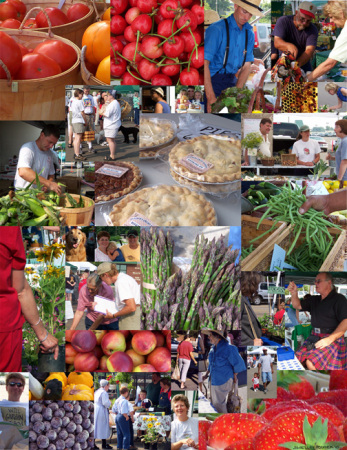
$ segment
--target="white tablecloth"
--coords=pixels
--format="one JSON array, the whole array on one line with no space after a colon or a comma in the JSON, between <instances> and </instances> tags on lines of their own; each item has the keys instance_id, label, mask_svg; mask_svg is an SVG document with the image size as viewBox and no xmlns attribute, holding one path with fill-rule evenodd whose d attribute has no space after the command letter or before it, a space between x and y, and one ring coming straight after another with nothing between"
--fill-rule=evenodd
<instances>
[{"instance_id":1,"label":"white tablecloth","mask_svg":"<svg viewBox=\"0 0 347 450\"><path fill-rule=\"evenodd\" d=\"M295 355L294 359L286 360L282 361L278 361L277 366L277 370L305 370L304 368Z\"/></svg>"}]
</instances>

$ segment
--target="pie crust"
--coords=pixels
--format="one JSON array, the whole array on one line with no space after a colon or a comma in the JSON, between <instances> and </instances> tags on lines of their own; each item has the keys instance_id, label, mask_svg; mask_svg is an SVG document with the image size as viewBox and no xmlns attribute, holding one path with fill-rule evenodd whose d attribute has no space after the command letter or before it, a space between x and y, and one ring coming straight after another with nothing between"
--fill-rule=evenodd
<instances>
[{"instance_id":1,"label":"pie crust","mask_svg":"<svg viewBox=\"0 0 347 450\"><path fill-rule=\"evenodd\" d=\"M142 180L142 175L139 168L130 162L100 161L95 161L95 172L105 164L110 165L123 167L127 167L129 170L119 178L97 173L95 173L95 202L108 201L121 197L131 192L139 186Z\"/></svg>"},{"instance_id":2,"label":"pie crust","mask_svg":"<svg viewBox=\"0 0 347 450\"><path fill-rule=\"evenodd\" d=\"M169 160L172 169L180 175L194 180L215 183L222 183L241 179L241 145L240 141L232 138L222 139L215 136L206 136L204 135L185 141L180 142L170 151ZM204 173L196 173L191 171L179 162L183 158L192 153L213 164L213 167Z\"/></svg>"},{"instance_id":3,"label":"pie crust","mask_svg":"<svg viewBox=\"0 0 347 450\"><path fill-rule=\"evenodd\" d=\"M122 225L135 213L142 214L154 224L160 226L208 226L217 224L217 220L215 212L210 202L206 200L204 196L184 187L165 185L161 185L142 189L129 195L113 206L110 216L113 225Z\"/></svg>"},{"instance_id":4,"label":"pie crust","mask_svg":"<svg viewBox=\"0 0 347 450\"><path fill-rule=\"evenodd\" d=\"M235 180L235 185L231 188L231 184L201 184L201 183L189 180L186 178L181 176L171 169L170 168L170 173L173 179L178 183L189 188L193 189L209 194L222 195L224 196L233 192L241 190L241 180Z\"/></svg>"},{"instance_id":5,"label":"pie crust","mask_svg":"<svg viewBox=\"0 0 347 450\"><path fill-rule=\"evenodd\" d=\"M143 149L156 147L170 142L175 136L176 132L174 123L168 120L162 119L149 119L141 118L140 123L140 128L139 147Z\"/></svg>"}]
</instances>

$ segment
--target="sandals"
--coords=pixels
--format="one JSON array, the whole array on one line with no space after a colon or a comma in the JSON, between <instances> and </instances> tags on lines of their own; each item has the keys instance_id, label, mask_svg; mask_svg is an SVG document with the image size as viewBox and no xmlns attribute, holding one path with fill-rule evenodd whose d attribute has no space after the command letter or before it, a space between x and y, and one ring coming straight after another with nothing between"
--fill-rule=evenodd
<instances>
[{"instance_id":1,"label":"sandals","mask_svg":"<svg viewBox=\"0 0 347 450\"><path fill-rule=\"evenodd\" d=\"M86 159L86 157L85 157L80 154L78 155L74 155L74 160L81 161L85 161Z\"/></svg>"},{"instance_id":2,"label":"sandals","mask_svg":"<svg viewBox=\"0 0 347 450\"><path fill-rule=\"evenodd\" d=\"M116 158L112 158L109 156L105 156L104 160L107 161L116 161Z\"/></svg>"},{"instance_id":3,"label":"sandals","mask_svg":"<svg viewBox=\"0 0 347 450\"><path fill-rule=\"evenodd\" d=\"M68 146L68 148L73 148L73 145L69 143Z\"/></svg>"}]
</instances>

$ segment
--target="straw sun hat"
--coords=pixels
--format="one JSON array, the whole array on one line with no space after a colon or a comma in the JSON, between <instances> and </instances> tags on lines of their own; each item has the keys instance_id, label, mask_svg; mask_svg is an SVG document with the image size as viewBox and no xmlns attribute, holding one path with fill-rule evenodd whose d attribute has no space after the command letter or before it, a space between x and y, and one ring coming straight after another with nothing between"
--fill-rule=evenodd
<instances>
[{"instance_id":1,"label":"straw sun hat","mask_svg":"<svg viewBox=\"0 0 347 450\"><path fill-rule=\"evenodd\" d=\"M244 9L248 12L255 16L259 17L263 17L264 16L263 11L260 7L261 0L233 0L233 3L236 4Z\"/></svg>"}]
</instances>

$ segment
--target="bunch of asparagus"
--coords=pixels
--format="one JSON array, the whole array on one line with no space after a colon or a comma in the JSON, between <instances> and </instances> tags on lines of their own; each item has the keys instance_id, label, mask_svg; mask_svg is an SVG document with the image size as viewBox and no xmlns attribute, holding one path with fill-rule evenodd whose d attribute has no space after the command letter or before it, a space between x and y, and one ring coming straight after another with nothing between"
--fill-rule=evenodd
<instances>
[{"instance_id":1,"label":"bunch of asparagus","mask_svg":"<svg viewBox=\"0 0 347 450\"><path fill-rule=\"evenodd\" d=\"M240 301L241 297L239 280L241 271L240 266L234 263L239 252L225 246L223 235L217 240L210 241L202 235L196 237L191 266L189 272L183 274L180 269L171 275L173 252L173 242L168 232L166 237L161 229L158 236L155 230L146 231L142 228L141 235L141 263L143 278L145 285L142 296L142 321L141 325L143 329L179 329L183 330L207 328L222 330L240 329ZM154 289L148 289L146 283L152 283Z\"/></svg>"}]
</instances>

